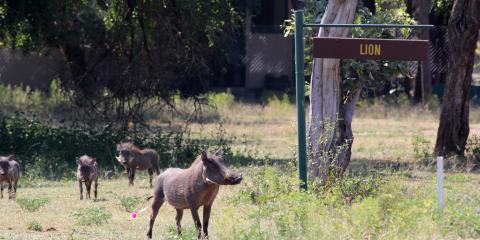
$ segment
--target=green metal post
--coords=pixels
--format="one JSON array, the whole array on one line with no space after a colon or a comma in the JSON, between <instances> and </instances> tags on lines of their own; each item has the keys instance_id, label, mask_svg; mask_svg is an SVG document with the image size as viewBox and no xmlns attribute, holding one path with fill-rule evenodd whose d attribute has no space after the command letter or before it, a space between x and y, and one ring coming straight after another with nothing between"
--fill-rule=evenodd
<instances>
[{"instance_id":1,"label":"green metal post","mask_svg":"<svg viewBox=\"0 0 480 240\"><path fill-rule=\"evenodd\" d=\"M303 28L303 18L304 10L294 10L295 18L295 60L296 92L297 114L297 118L298 156L298 163L299 177L301 181L300 187L306 190L307 188L307 174L306 147L306 137L305 114L305 94L304 63L304 51Z\"/></svg>"}]
</instances>

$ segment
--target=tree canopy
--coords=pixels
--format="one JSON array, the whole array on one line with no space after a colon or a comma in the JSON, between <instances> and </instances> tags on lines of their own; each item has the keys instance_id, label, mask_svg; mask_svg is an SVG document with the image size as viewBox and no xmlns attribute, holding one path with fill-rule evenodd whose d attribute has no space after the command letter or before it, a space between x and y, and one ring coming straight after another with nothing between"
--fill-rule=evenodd
<instances>
[{"instance_id":1,"label":"tree canopy","mask_svg":"<svg viewBox=\"0 0 480 240\"><path fill-rule=\"evenodd\" d=\"M5 0L0 2L0 47L19 48L27 52L47 53L52 49L58 49L67 63L67 70L61 78L63 87L73 91L78 104L99 113L108 108L114 108L119 115L135 115L135 110L141 108L144 99L159 98L168 105L173 95L179 93L184 96L193 96L205 90L210 77L225 68L219 67L227 61L226 49L234 47L241 31L242 11L243 2L239 0L174 1L168 0L153 1L139 0L84 0L78 1L66 0ZM137 107L126 108L126 103Z\"/></svg>"}]
</instances>

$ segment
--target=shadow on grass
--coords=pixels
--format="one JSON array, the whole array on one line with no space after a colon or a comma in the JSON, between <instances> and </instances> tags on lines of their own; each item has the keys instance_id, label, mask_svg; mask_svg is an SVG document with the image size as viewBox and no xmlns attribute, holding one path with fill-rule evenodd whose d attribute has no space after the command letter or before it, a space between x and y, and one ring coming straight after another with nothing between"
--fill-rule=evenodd
<instances>
[{"instance_id":1,"label":"shadow on grass","mask_svg":"<svg viewBox=\"0 0 480 240\"><path fill-rule=\"evenodd\" d=\"M390 175L396 173L400 173L404 177L411 179L419 179L419 175L414 172L427 172L434 173L436 170L436 166L431 164L427 164L423 161L411 162L401 162L394 160L388 160L366 159L352 159L352 160L347 170L349 174L361 176L365 176L373 174ZM445 172L452 171L450 170L445 170Z\"/></svg>"},{"instance_id":2,"label":"shadow on grass","mask_svg":"<svg viewBox=\"0 0 480 240\"><path fill-rule=\"evenodd\" d=\"M93 199L93 202L104 202L109 201L105 198L103 197L101 198Z\"/></svg>"},{"instance_id":3,"label":"shadow on grass","mask_svg":"<svg viewBox=\"0 0 480 240\"><path fill-rule=\"evenodd\" d=\"M290 162L293 160L290 158L261 158L253 156L235 155L232 157L227 162L228 165L237 167L254 166L270 165L271 166L285 166Z\"/></svg>"}]
</instances>

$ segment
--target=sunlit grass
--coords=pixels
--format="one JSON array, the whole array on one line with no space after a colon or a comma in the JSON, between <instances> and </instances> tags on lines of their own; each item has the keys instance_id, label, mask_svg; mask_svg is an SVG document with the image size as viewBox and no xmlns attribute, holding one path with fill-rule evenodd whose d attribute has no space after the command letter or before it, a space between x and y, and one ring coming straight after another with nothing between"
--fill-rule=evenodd
<instances>
[{"instance_id":1,"label":"sunlit grass","mask_svg":"<svg viewBox=\"0 0 480 240\"><path fill-rule=\"evenodd\" d=\"M244 182L237 186L222 187L214 204L210 225L210 239L431 239L480 239L480 175L460 172L447 172L445 179L445 208L442 213L438 211L436 199L436 176L433 169L418 170L411 168L397 170L373 168L368 164L383 161L410 163L418 161L413 147L417 138L426 143L424 149L427 153L433 149L438 123L438 111L420 107L401 106L393 108L380 105L358 107L353 122L354 139L352 161L349 173L361 175L360 179L375 175L380 176L378 191L353 200L343 189L336 189L333 193L312 191L307 193L296 190L296 170L283 164L276 166L243 166L238 170L244 174ZM133 187L129 187L127 178L124 174L112 180L100 179L98 200L80 200L76 182L72 180L55 182L38 179L21 178L16 199L49 199L33 212L23 209L19 203L5 199L0 200L0 239L145 239L150 210L140 213L137 219L131 219L128 211L136 211L150 205L146 198L152 194L146 174L140 173ZM292 163L295 156L296 127L295 106L285 101L276 100L271 104L252 104L232 102L230 97L223 96L215 100L228 99L228 103L217 110L218 121L202 124L195 123L191 125L194 134L206 136L216 133L219 123L233 141L232 146L235 154L253 154L259 159L279 159L285 163ZM156 220L154 231L154 239L192 239L196 235L190 213L186 211L182 222L184 236L176 237L175 210L164 203ZM471 134L480 134L480 111L474 107L471 112ZM83 224L78 221L78 214L88 216L87 221L93 225ZM354 192L358 189L354 186L346 189ZM96 215L101 219L96 224ZM268 184L262 189L260 184Z\"/></svg>"}]
</instances>

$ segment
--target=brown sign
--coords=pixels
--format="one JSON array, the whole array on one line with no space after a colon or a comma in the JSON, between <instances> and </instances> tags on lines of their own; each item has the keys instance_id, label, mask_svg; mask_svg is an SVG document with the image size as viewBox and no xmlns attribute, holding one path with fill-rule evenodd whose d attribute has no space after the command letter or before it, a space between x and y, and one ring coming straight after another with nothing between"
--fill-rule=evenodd
<instances>
[{"instance_id":1,"label":"brown sign","mask_svg":"<svg viewBox=\"0 0 480 240\"><path fill-rule=\"evenodd\" d=\"M424 40L409 40L387 39L373 39L351 38L324 38L317 37L313 39L313 58L328 58L351 59L393 60L415 60L422 61L427 59L428 47L428 41Z\"/></svg>"}]
</instances>

